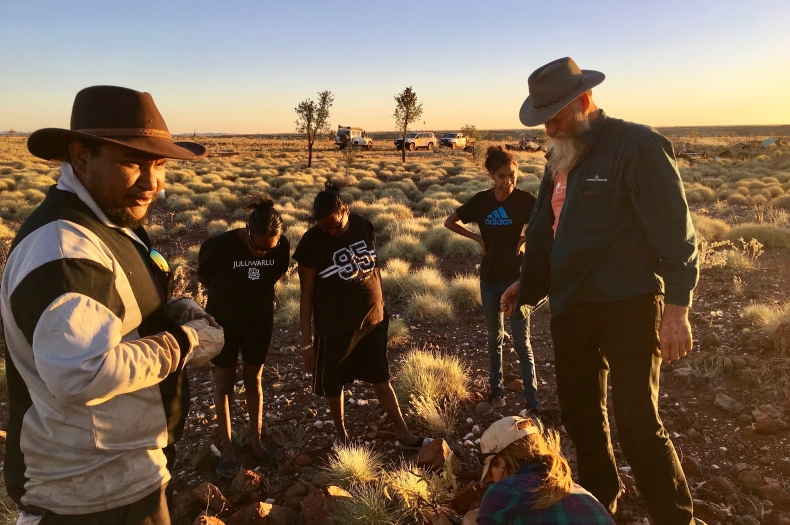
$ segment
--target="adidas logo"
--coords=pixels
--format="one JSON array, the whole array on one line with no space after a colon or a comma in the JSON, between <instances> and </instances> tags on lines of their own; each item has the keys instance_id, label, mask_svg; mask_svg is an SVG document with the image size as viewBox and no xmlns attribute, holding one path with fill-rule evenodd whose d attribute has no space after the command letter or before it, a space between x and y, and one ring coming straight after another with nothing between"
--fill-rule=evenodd
<instances>
[{"instance_id":1,"label":"adidas logo","mask_svg":"<svg viewBox=\"0 0 790 525\"><path fill-rule=\"evenodd\" d=\"M512 225L513 223L512 219L508 218L508 217L503 207L499 207L488 215L485 221L485 225Z\"/></svg>"}]
</instances>

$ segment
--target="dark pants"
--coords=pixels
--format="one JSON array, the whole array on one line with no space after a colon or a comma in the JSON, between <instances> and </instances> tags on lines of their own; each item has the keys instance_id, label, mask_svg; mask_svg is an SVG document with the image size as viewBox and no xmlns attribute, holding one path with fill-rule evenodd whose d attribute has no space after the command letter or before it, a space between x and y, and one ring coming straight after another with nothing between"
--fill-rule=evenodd
<instances>
[{"instance_id":1,"label":"dark pants","mask_svg":"<svg viewBox=\"0 0 790 525\"><path fill-rule=\"evenodd\" d=\"M610 439L607 411L607 377L610 371L614 410L621 447L630 466L638 488L656 525L689 525L692 521L692 500L685 477L673 446L658 414L659 377L661 360L658 337L658 329L663 308L662 297L640 296L618 302L577 304L550 321L554 346L558 395L562 413L562 422L577 450L579 483L593 494L610 512L615 513L620 482Z\"/></svg>"},{"instance_id":2,"label":"dark pants","mask_svg":"<svg viewBox=\"0 0 790 525\"><path fill-rule=\"evenodd\" d=\"M49 512L44 513L39 525L91 525L95 524L108 525L171 525L164 487L161 488L134 503L122 507L94 513L75 515L60 515Z\"/></svg>"},{"instance_id":3,"label":"dark pants","mask_svg":"<svg viewBox=\"0 0 790 525\"><path fill-rule=\"evenodd\" d=\"M504 317L500 307L502 294L513 282L490 282L480 281L482 306L487 328L487 346L489 357L489 381L491 394L504 395L503 369ZM530 324L529 317L520 321L517 315L511 315L510 323L514 348L518 356L523 384L523 396L525 400L527 409L539 409L540 403L537 397L537 381L533 351L530 342Z\"/></svg>"}]
</instances>

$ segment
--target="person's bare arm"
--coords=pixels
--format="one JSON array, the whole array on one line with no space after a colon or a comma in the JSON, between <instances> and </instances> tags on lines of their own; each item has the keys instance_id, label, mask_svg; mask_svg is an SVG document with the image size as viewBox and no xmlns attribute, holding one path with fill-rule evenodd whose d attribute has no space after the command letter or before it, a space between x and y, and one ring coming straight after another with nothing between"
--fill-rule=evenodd
<instances>
[{"instance_id":1,"label":"person's bare arm","mask_svg":"<svg viewBox=\"0 0 790 525\"><path fill-rule=\"evenodd\" d=\"M302 358L307 369L311 371L315 370L316 364L316 350L313 345L312 326L313 299L315 286L316 272L315 268L309 268L299 263L298 270L300 281L300 314Z\"/></svg>"},{"instance_id":2,"label":"person's bare arm","mask_svg":"<svg viewBox=\"0 0 790 525\"><path fill-rule=\"evenodd\" d=\"M458 234L476 241L480 244L484 255L486 254L486 248L482 236L469 230L460 224L460 219L457 212L453 211L444 222L444 226L451 231Z\"/></svg>"}]
</instances>

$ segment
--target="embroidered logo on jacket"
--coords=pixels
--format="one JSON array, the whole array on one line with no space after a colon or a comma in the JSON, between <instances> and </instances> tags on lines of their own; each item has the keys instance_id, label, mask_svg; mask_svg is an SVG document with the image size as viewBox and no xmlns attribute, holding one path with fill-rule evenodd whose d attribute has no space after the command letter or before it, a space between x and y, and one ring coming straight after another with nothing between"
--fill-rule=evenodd
<instances>
[{"instance_id":1,"label":"embroidered logo on jacket","mask_svg":"<svg viewBox=\"0 0 790 525\"><path fill-rule=\"evenodd\" d=\"M503 207L499 207L487 216L485 223L487 225L512 225L513 223L512 219L508 218L508 217Z\"/></svg>"},{"instance_id":2,"label":"embroidered logo on jacket","mask_svg":"<svg viewBox=\"0 0 790 525\"><path fill-rule=\"evenodd\" d=\"M319 272L319 276L324 279L332 276L336 274L345 281L360 280L365 280L375 267L376 255L373 250L368 250L365 241L359 241L345 248L340 249L333 254L333 265Z\"/></svg>"},{"instance_id":3,"label":"embroidered logo on jacket","mask_svg":"<svg viewBox=\"0 0 790 525\"><path fill-rule=\"evenodd\" d=\"M260 279L260 272L259 268L255 267L250 267L248 271L248 278L251 280L256 280Z\"/></svg>"}]
</instances>

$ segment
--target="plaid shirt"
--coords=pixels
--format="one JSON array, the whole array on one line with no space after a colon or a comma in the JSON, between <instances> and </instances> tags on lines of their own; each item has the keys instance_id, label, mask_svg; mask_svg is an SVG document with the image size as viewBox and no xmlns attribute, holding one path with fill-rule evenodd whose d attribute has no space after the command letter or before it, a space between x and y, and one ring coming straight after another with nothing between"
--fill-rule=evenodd
<instances>
[{"instance_id":1,"label":"plaid shirt","mask_svg":"<svg viewBox=\"0 0 790 525\"><path fill-rule=\"evenodd\" d=\"M604 507L588 492L576 484L572 493L551 507L535 510L533 506L536 499L534 492L542 483L545 473L544 465L529 464L522 467L516 474L491 485L485 494L482 500L477 521L478 525L495 525L561 524L578 525L615 524Z\"/></svg>"}]
</instances>

